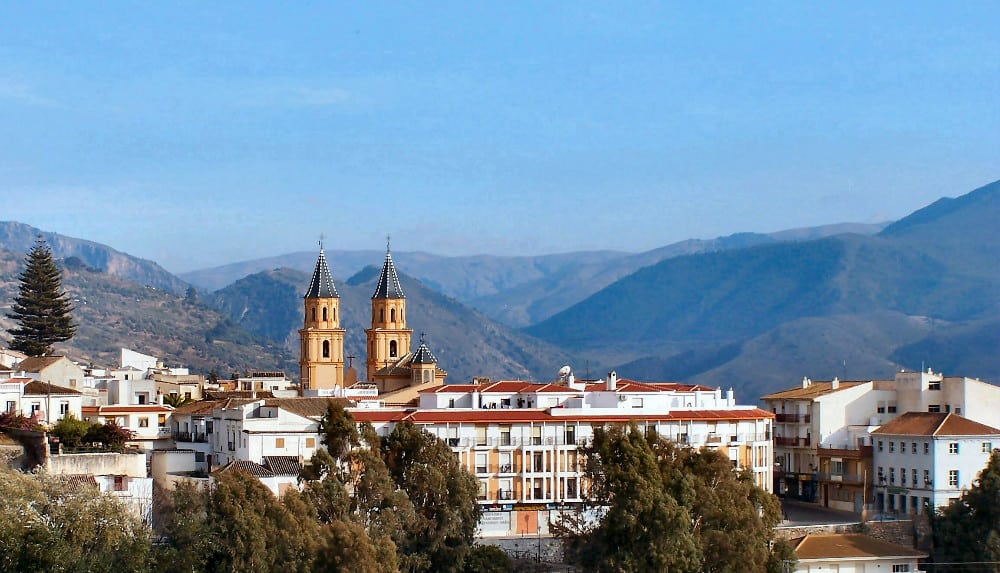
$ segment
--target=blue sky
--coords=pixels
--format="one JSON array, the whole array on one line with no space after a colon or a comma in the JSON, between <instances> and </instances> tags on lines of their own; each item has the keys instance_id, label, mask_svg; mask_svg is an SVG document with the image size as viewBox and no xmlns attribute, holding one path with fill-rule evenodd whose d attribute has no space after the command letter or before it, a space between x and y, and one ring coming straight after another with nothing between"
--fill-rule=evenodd
<instances>
[{"instance_id":1,"label":"blue sky","mask_svg":"<svg viewBox=\"0 0 1000 573\"><path fill-rule=\"evenodd\" d=\"M108 244L178 271L314 248L322 232L329 248L380 248L389 233L395 249L452 254L536 254L587 249L645 250L683 239L850 221L871 222L897 218L942 196L957 196L1000 177L1000 15L997 2L927 3L435 3L24 3L7 3L0 11L0 192L4 218Z\"/></svg>"}]
</instances>

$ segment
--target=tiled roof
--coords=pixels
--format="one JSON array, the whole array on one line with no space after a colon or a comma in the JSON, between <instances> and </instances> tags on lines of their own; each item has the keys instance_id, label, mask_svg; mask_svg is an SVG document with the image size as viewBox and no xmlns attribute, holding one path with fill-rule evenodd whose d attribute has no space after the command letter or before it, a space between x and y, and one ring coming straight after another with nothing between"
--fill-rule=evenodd
<instances>
[{"instance_id":1,"label":"tiled roof","mask_svg":"<svg viewBox=\"0 0 1000 573\"><path fill-rule=\"evenodd\" d=\"M474 384L441 384L422 392L425 393L466 393L481 390L481 386Z\"/></svg>"},{"instance_id":2,"label":"tiled roof","mask_svg":"<svg viewBox=\"0 0 1000 573\"><path fill-rule=\"evenodd\" d=\"M305 298L339 298L339 294L336 288L326 260L324 251L321 247L317 262Z\"/></svg>"},{"instance_id":3,"label":"tiled roof","mask_svg":"<svg viewBox=\"0 0 1000 573\"><path fill-rule=\"evenodd\" d=\"M46 368L58 362L64 358L63 356L38 356L36 357L30 357L23 360L18 364L18 369L27 372L40 372Z\"/></svg>"},{"instance_id":4,"label":"tiled roof","mask_svg":"<svg viewBox=\"0 0 1000 573\"><path fill-rule=\"evenodd\" d=\"M25 384L24 391L24 395L46 395L50 394L67 395L78 395L82 393L71 388L48 384L44 382L34 380Z\"/></svg>"},{"instance_id":5,"label":"tiled roof","mask_svg":"<svg viewBox=\"0 0 1000 573\"><path fill-rule=\"evenodd\" d=\"M401 299L405 297L401 288L396 270L391 256L391 252L387 249L384 265L375 291L371 298L375 299L379 298L384 299Z\"/></svg>"},{"instance_id":6,"label":"tiled roof","mask_svg":"<svg viewBox=\"0 0 1000 573\"><path fill-rule=\"evenodd\" d=\"M434 356L424 342L422 341L414 355L411 364L436 364L438 359Z\"/></svg>"},{"instance_id":7,"label":"tiled roof","mask_svg":"<svg viewBox=\"0 0 1000 573\"><path fill-rule=\"evenodd\" d=\"M65 474L60 476L61 480L65 482L71 489L94 488L98 488L99 486L93 474Z\"/></svg>"},{"instance_id":8,"label":"tiled roof","mask_svg":"<svg viewBox=\"0 0 1000 573\"><path fill-rule=\"evenodd\" d=\"M785 400L798 399L804 400L817 398L824 395L843 390L864 384L870 383L870 381L839 381L839 387L835 390L831 381L812 381L807 387L803 388L801 385L764 396L761 398L762 400L785 399Z\"/></svg>"},{"instance_id":9,"label":"tiled roof","mask_svg":"<svg viewBox=\"0 0 1000 573\"><path fill-rule=\"evenodd\" d=\"M355 421L360 423L367 422L377 423L392 422L399 422L409 416L412 410L407 409L391 410L355 409L351 409L351 413Z\"/></svg>"},{"instance_id":10,"label":"tiled roof","mask_svg":"<svg viewBox=\"0 0 1000 573\"><path fill-rule=\"evenodd\" d=\"M799 540L795 547L795 552L798 559L865 558L927 558L928 554L905 546L879 540L863 534L809 534Z\"/></svg>"},{"instance_id":11,"label":"tiled roof","mask_svg":"<svg viewBox=\"0 0 1000 573\"><path fill-rule=\"evenodd\" d=\"M113 414L142 413L164 413L173 411L172 407L156 404L139 405L83 406L81 412L100 415Z\"/></svg>"},{"instance_id":12,"label":"tiled roof","mask_svg":"<svg viewBox=\"0 0 1000 573\"><path fill-rule=\"evenodd\" d=\"M343 399L324 397L301 397L297 398L274 398L265 400L264 406L276 407L306 418L317 418L321 417L325 414L329 404L338 402L346 406L350 405L349 401Z\"/></svg>"},{"instance_id":13,"label":"tiled roof","mask_svg":"<svg viewBox=\"0 0 1000 573\"><path fill-rule=\"evenodd\" d=\"M298 476L302 468L297 456L263 456L263 466L277 476Z\"/></svg>"},{"instance_id":14,"label":"tiled roof","mask_svg":"<svg viewBox=\"0 0 1000 573\"><path fill-rule=\"evenodd\" d=\"M886 435L935 436L975 436L1000 434L1000 430L953 413L908 412L879 427L871 434Z\"/></svg>"},{"instance_id":15,"label":"tiled roof","mask_svg":"<svg viewBox=\"0 0 1000 573\"><path fill-rule=\"evenodd\" d=\"M178 407L174 411L174 415L210 414L215 408L220 406L226 401L219 399L213 399L211 400L205 400L190 402Z\"/></svg>"},{"instance_id":16,"label":"tiled roof","mask_svg":"<svg viewBox=\"0 0 1000 573\"><path fill-rule=\"evenodd\" d=\"M275 477L274 472L255 462L247 460L234 460L215 473L225 473L234 471L244 473L258 478L265 477Z\"/></svg>"},{"instance_id":17,"label":"tiled roof","mask_svg":"<svg viewBox=\"0 0 1000 573\"><path fill-rule=\"evenodd\" d=\"M230 391L208 390L203 393L203 399L208 400L219 400L231 398L254 399L274 398L272 391Z\"/></svg>"}]
</instances>

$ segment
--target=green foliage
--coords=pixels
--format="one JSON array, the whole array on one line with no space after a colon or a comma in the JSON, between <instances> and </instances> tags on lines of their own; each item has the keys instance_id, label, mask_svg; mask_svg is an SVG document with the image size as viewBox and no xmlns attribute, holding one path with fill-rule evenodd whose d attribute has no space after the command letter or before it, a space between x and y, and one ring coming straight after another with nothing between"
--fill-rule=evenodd
<instances>
[{"instance_id":1,"label":"green foliage","mask_svg":"<svg viewBox=\"0 0 1000 573\"><path fill-rule=\"evenodd\" d=\"M194 401L192 398L175 393L163 395L163 404L171 406L176 408Z\"/></svg>"},{"instance_id":2,"label":"green foliage","mask_svg":"<svg viewBox=\"0 0 1000 573\"><path fill-rule=\"evenodd\" d=\"M92 424L86 421L77 419L71 412L62 419L51 429L50 433L58 437L61 444L67 447L76 447L80 446L88 432Z\"/></svg>"},{"instance_id":3,"label":"green foliage","mask_svg":"<svg viewBox=\"0 0 1000 573\"><path fill-rule=\"evenodd\" d=\"M601 517L595 524L581 518L565 520L556 526L556 532L567 540L569 554L587 571L703 571L717 573L753 571L766 571L773 557L770 547L774 526L781 520L777 498L754 485L750 473L733 470L730 460L714 450L697 450L681 447L654 434L645 435L634 425L627 429L616 427L595 429L594 442L586 448L586 473L592 482L587 508Z\"/></svg>"},{"instance_id":4,"label":"green foliage","mask_svg":"<svg viewBox=\"0 0 1000 573\"><path fill-rule=\"evenodd\" d=\"M114 497L102 494L94 487L73 485L57 476L25 474L0 466L0 519L0 573L12 572L148 572L150 551L149 529Z\"/></svg>"},{"instance_id":5,"label":"green foliage","mask_svg":"<svg viewBox=\"0 0 1000 573\"><path fill-rule=\"evenodd\" d=\"M965 492L958 501L938 510L932 521L934 540L934 561L943 563L952 562L976 562L988 564L964 566L966 571L997 572L996 562L1000 562L1000 450L994 450L986 467L982 470L972 488Z\"/></svg>"},{"instance_id":6,"label":"green foliage","mask_svg":"<svg viewBox=\"0 0 1000 573\"><path fill-rule=\"evenodd\" d=\"M113 421L109 421L104 424L96 424L89 426L82 440L87 443L99 443L108 448L114 450L119 451L123 449L128 441L134 439L134 431L119 426Z\"/></svg>"},{"instance_id":7,"label":"green foliage","mask_svg":"<svg viewBox=\"0 0 1000 573\"><path fill-rule=\"evenodd\" d=\"M9 316L17 323L17 327L9 331L13 338L9 347L32 357L51 354L53 344L71 339L77 331L71 315L72 306L67 295L62 289L61 274L52 257L51 251L40 238L25 258L25 268L19 276L19 293L14 298Z\"/></svg>"},{"instance_id":8,"label":"green foliage","mask_svg":"<svg viewBox=\"0 0 1000 573\"><path fill-rule=\"evenodd\" d=\"M22 414L15 412L4 412L0 414L0 430L5 429L30 430L39 431L43 428L36 419L23 416Z\"/></svg>"},{"instance_id":9,"label":"green foliage","mask_svg":"<svg viewBox=\"0 0 1000 573\"><path fill-rule=\"evenodd\" d=\"M350 450L359 444L359 436L357 427L352 416L345 408L342 402L330 400L325 414L320 421L320 431L322 442L332 457L336 460L342 460Z\"/></svg>"},{"instance_id":10,"label":"green foliage","mask_svg":"<svg viewBox=\"0 0 1000 573\"><path fill-rule=\"evenodd\" d=\"M508 573L512 571L512 565L510 557L499 547L492 545L477 545L472 548L466 558L464 564L463 573Z\"/></svg>"}]
</instances>

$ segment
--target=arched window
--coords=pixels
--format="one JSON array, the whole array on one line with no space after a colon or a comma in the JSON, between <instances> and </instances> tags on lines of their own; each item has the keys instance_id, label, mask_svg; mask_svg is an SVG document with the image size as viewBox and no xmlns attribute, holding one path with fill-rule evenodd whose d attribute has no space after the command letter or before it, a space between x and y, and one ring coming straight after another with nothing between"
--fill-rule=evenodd
<instances>
[{"instance_id":1,"label":"arched window","mask_svg":"<svg viewBox=\"0 0 1000 573\"><path fill-rule=\"evenodd\" d=\"M391 309L390 312L390 321L394 323L395 323L396 319L396 314L395 309Z\"/></svg>"},{"instance_id":2,"label":"arched window","mask_svg":"<svg viewBox=\"0 0 1000 573\"><path fill-rule=\"evenodd\" d=\"M395 340L391 340L389 344L389 356L392 357L397 357L397 343Z\"/></svg>"},{"instance_id":3,"label":"arched window","mask_svg":"<svg viewBox=\"0 0 1000 573\"><path fill-rule=\"evenodd\" d=\"M423 374L423 381L426 382L430 382L431 380L431 371L429 370L425 370Z\"/></svg>"},{"instance_id":4,"label":"arched window","mask_svg":"<svg viewBox=\"0 0 1000 573\"><path fill-rule=\"evenodd\" d=\"M311 313L312 321L316 321L316 309L314 306L311 310Z\"/></svg>"},{"instance_id":5,"label":"arched window","mask_svg":"<svg viewBox=\"0 0 1000 573\"><path fill-rule=\"evenodd\" d=\"M336 308L332 308L334 309L331 309L332 313L332 320L337 320L336 313Z\"/></svg>"},{"instance_id":6,"label":"arched window","mask_svg":"<svg viewBox=\"0 0 1000 573\"><path fill-rule=\"evenodd\" d=\"M325 340L324 340L322 344L322 355L325 359L330 357L330 342Z\"/></svg>"},{"instance_id":7,"label":"arched window","mask_svg":"<svg viewBox=\"0 0 1000 573\"><path fill-rule=\"evenodd\" d=\"M322 310L322 319L323 321L327 321L328 319L328 312L326 307L323 307Z\"/></svg>"},{"instance_id":8,"label":"arched window","mask_svg":"<svg viewBox=\"0 0 1000 573\"><path fill-rule=\"evenodd\" d=\"M380 309L380 322L384 322L385 320L385 316L384 309Z\"/></svg>"}]
</instances>

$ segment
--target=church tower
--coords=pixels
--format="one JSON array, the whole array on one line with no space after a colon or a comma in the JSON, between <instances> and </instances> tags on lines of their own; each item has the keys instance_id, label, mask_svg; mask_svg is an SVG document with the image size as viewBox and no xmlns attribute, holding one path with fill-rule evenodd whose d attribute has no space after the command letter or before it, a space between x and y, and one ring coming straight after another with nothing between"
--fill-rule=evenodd
<instances>
[{"instance_id":1,"label":"church tower","mask_svg":"<svg viewBox=\"0 0 1000 573\"><path fill-rule=\"evenodd\" d=\"M339 295L332 278L321 242L319 255L309 287L304 299L305 314L303 327L299 332L301 346L300 357L301 390L321 390L342 389L344 381L344 346L345 330L340 328Z\"/></svg>"},{"instance_id":2,"label":"church tower","mask_svg":"<svg viewBox=\"0 0 1000 573\"><path fill-rule=\"evenodd\" d=\"M377 370L391 365L410 354L412 331L406 327L406 302L391 255L388 245L386 257L376 289L371 300L371 328L366 329L368 346L367 353L367 380L375 382L375 374Z\"/></svg>"}]
</instances>

